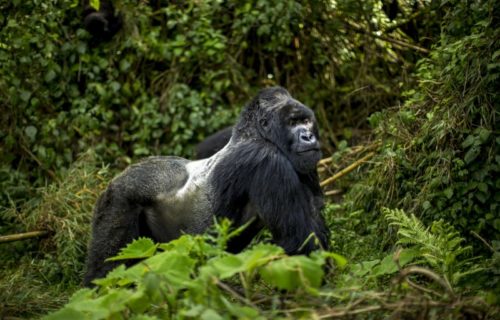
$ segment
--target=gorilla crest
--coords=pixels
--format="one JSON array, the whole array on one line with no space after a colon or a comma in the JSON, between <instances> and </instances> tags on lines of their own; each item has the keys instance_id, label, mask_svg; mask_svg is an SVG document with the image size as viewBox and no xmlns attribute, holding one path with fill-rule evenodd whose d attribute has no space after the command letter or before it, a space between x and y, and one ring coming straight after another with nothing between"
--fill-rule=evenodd
<instances>
[{"instance_id":1,"label":"gorilla crest","mask_svg":"<svg viewBox=\"0 0 500 320\"><path fill-rule=\"evenodd\" d=\"M214 216L230 218L236 228L250 221L248 228L228 243L228 251L235 252L242 250L263 227L269 228L275 242L289 254L307 254L320 246L326 249L329 235L321 214L323 199L315 166L321 157L316 120L312 111L294 98L283 88L275 87L262 90L244 109L227 145L211 157L203 160L191 161L179 157L165 156L150 157L129 167L113 180L97 202L94 213L92 239L89 249L86 275L83 283L88 286L93 279L105 276L119 262L105 262L107 258L116 255L120 249L137 237L146 236L160 242L170 241L185 233L195 234L202 233L212 224Z\"/></svg>"}]
</instances>

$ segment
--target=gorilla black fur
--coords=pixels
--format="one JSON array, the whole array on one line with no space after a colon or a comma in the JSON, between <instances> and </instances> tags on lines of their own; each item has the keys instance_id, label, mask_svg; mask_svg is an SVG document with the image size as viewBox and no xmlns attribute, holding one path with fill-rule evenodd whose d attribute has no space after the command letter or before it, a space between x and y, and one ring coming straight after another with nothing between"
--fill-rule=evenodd
<instances>
[{"instance_id":1,"label":"gorilla black fur","mask_svg":"<svg viewBox=\"0 0 500 320\"><path fill-rule=\"evenodd\" d=\"M211 156L223 148L229 141L232 135L232 131L233 127L226 127L209 136L204 140L197 144L195 148L195 155L196 159L203 159L207 158Z\"/></svg>"},{"instance_id":2,"label":"gorilla black fur","mask_svg":"<svg viewBox=\"0 0 500 320\"><path fill-rule=\"evenodd\" d=\"M122 19L120 15L116 13L113 4L111 0L101 0L99 10L97 11L91 6L89 0L83 0L83 23L84 27L92 36L94 41L98 43L104 41L108 41L122 28Z\"/></svg>"},{"instance_id":3,"label":"gorilla black fur","mask_svg":"<svg viewBox=\"0 0 500 320\"><path fill-rule=\"evenodd\" d=\"M228 143L224 148L208 159L192 161L176 157L150 157L139 163L131 166L113 180L97 202L94 215L92 239L88 254L87 271L84 281L84 285L90 285L93 279L104 276L119 263L105 261L132 240L141 236L148 236L157 241L165 242L177 238L183 233L202 233L212 224L214 216L230 218L236 227L253 220L245 230L228 244L228 251L237 252L246 246L260 229L268 227L274 239L289 254L308 253L320 246L327 248L328 231L321 216L323 198L316 169L316 165L321 156L319 148L317 124L312 111L296 100L282 87L263 89L244 109ZM313 232L317 237L310 237Z\"/></svg>"}]
</instances>

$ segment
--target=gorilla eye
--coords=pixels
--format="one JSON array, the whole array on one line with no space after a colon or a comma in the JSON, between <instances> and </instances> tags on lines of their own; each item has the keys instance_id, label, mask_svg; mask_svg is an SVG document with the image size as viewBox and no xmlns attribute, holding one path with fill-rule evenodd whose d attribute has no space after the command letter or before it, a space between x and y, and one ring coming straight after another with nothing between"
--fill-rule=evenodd
<instances>
[{"instance_id":1,"label":"gorilla eye","mask_svg":"<svg viewBox=\"0 0 500 320\"><path fill-rule=\"evenodd\" d=\"M290 126L294 126L299 124L303 124L306 125L312 122L311 121L309 118L299 117L293 117L289 119L288 123Z\"/></svg>"}]
</instances>

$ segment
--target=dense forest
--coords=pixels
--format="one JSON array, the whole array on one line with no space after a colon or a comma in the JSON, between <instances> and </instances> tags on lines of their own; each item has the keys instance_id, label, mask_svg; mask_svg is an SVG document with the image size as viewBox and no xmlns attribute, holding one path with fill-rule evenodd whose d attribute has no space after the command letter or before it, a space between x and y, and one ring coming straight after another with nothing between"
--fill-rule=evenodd
<instances>
[{"instance_id":1,"label":"dense forest","mask_svg":"<svg viewBox=\"0 0 500 320\"><path fill-rule=\"evenodd\" d=\"M106 1L46 0L0 0L0 305L0 319L38 318L53 319L266 319L270 318L451 319L497 319L500 315L500 142L498 124L500 117L500 2L493 0L279 0L147 1L125 0ZM228 253L225 246L234 234L228 220L218 220L205 235L184 235L170 243L156 243L146 237L136 240L122 250L115 260L136 259L141 262L127 268L122 265L97 282L96 289L81 288L95 202L114 176L129 165L151 155L174 155L193 159L195 146L211 134L235 123L242 108L261 88L280 85L314 111L319 125L323 157L317 165L326 204L323 213L330 233L329 250L318 250L309 255L286 255L265 230L242 253ZM101 13L108 23L102 31L89 25L89 14Z\"/></svg>"}]
</instances>

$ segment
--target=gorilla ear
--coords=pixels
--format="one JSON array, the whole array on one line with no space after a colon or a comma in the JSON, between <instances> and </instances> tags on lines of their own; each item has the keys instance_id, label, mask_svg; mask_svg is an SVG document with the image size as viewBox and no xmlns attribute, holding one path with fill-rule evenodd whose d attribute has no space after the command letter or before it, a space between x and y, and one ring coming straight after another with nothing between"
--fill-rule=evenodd
<instances>
[{"instance_id":1,"label":"gorilla ear","mask_svg":"<svg viewBox=\"0 0 500 320\"><path fill-rule=\"evenodd\" d=\"M265 132L268 132L270 128L270 115L267 109L263 106L261 100L260 102L260 98L257 102L258 109L257 116L259 130L261 130Z\"/></svg>"},{"instance_id":2,"label":"gorilla ear","mask_svg":"<svg viewBox=\"0 0 500 320\"><path fill-rule=\"evenodd\" d=\"M259 123L260 127L263 127L261 128L267 131L268 127L268 120L266 118L262 118L260 120L259 118Z\"/></svg>"}]
</instances>

